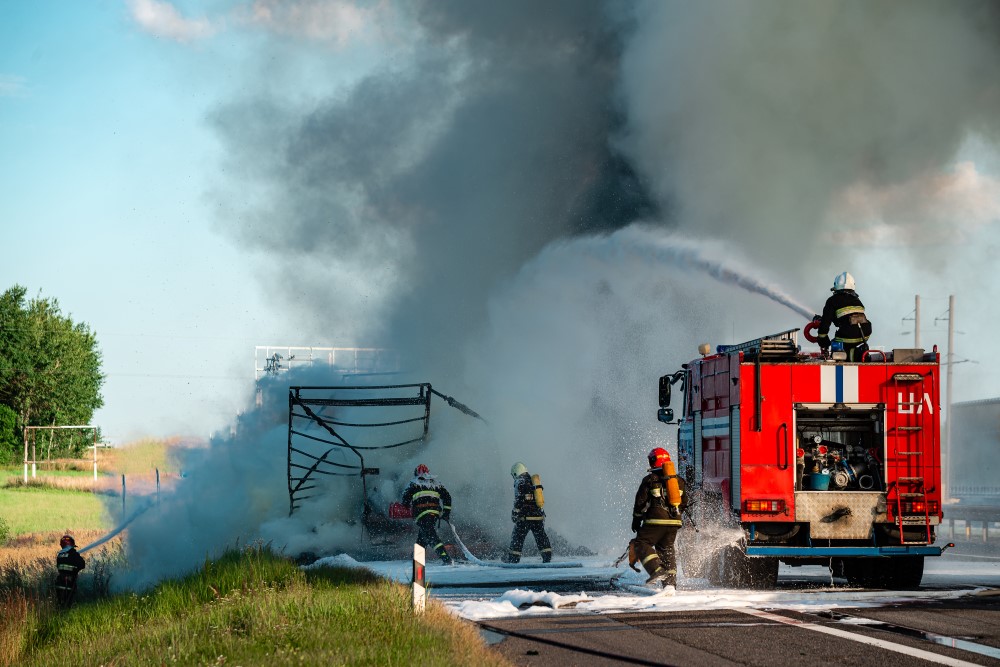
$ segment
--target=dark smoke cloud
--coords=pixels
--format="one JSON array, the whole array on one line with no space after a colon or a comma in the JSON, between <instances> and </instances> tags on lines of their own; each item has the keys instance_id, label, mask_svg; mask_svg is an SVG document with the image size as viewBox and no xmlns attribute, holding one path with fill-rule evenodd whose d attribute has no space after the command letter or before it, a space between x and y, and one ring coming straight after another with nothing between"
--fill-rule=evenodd
<instances>
[{"instance_id":1,"label":"dark smoke cloud","mask_svg":"<svg viewBox=\"0 0 1000 667\"><path fill-rule=\"evenodd\" d=\"M412 345L415 355L438 363L450 358L464 335L482 321L488 291L553 239L588 232L609 231L657 211L630 164L612 149L607 138L623 124L622 110L613 102L625 25L597 2L564 1L539 5L527 2L493 3L431 2L413 5L408 61L375 72L342 94L302 107L257 94L230 103L216 113L215 124L231 152L233 172L245 176L258 196L241 209L236 235L287 268L304 312L354 312L364 299L349 293L368 289L379 306L353 332L367 344ZM307 266L324 279L294 281L295 274ZM332 288L335 266L354 280ZM315 331L329 332L327 317L313 318Z\"/></svg>"},{"instance_id":2,"label":"dark smoke cloud","mask_svg":"<svg viewBox=\"0 0 1000 667\"><path fill-rule=\"evenodd\" d=\"M629 120L619 142L658 197L675 197L682 205L678 218L682 229L730 239L753 248L758 257L788 265L816 242L832 200L845 188L858 182L881 188L942 170L952 159L971 131L1000 138L1000 45L997 3L989 2L774 2L647 2L637 6L638 28L623 59L622 86Z\"/></svg>"}]
</instances>

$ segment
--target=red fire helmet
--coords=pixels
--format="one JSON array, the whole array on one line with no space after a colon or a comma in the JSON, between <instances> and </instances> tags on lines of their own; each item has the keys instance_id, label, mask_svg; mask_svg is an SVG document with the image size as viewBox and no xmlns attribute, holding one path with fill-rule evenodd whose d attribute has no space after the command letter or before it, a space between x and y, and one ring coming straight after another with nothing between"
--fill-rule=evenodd
<instances>
[{"instance_id":1,"label":"red fire helmet","mask_svg":"<svg viewBox=\"0 0 1000 667\"><path fill-rule=\"evenodd\" d=\"M664 448L657 447L649 452L648 457L649 464L651 468L658 467L662 467L666 462L671 460L668 452Z\"/></svg>"},{"instance_id":2,"label":"red fire helmet","mask_svg":"<svg viewBox=\"0 0 1000 667\"><path fill-rule=\"evenodd\" d=\"M426 475L430 472L428 468L425 464L419 464L414 471L414 475L418 477Z\"/></svg>"}]
</instances>

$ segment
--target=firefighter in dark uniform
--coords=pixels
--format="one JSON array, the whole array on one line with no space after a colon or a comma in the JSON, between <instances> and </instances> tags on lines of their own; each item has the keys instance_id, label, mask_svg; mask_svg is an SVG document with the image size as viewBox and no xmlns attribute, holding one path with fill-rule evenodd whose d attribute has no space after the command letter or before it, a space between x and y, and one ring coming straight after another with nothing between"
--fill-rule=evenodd
<instances>
[{"instance_id":1,"label":"firefighter in dark uniform","mask_svg":"<svg viewBox=\"0 0 1000 667\"><path fill-rule=\"evenodd\" d=\"M403 492L402 503L410 507L418 530L417 543L426 548L431 547L446 566L452 564L452 560L437 533L436 527L440 520L450 521L451 497L447 489L436 480L425 464L419 464L414 471L414 477Z\"/></svg>"},{"instance_id":2,"label":"firefighter in dark uniform","mask_svg":"<svg viewBox=\"0 0 1000 667\"><path fill-rule=\"evenodd\" d=\"M684 479L673 474L679 487L681 502L678 508L668 502L668 478L664 472L664 465L670 458L667 450L657 447L648 454L649 471L642 481L636 494L631 529L637 534L633 542L637 558L649 575L648 584L660 583L664 586L676 586L677 568L675 550L676 535L682 524L682 512L687 506Z\"/></svg>"},{"instance_id":3,"label":"firefighter in dark uniform","mask_svg":"<svg viewBox=\"0 0 1000 667\"><path fill-rule=\"evenodd\" d=\"M865 308L855 291L855 282L853 276L846 271L837 276L831 289L834 293L829 297L824 307L817 333L817 342L826 355L831 345L829 334L831 324L835 324L837 328L834 342L840 342L847 353L848 361L862 361L864 353L869 350L867 342L872 332L872 326L865 313Z\"/></svg>"},{"instance_id":4,"label":"firefighter in dark uniform","mask_svg":"<svg viewBox=\"0 0 1000 667\"><path fill-rule=\"evenodd\" d=\"M77 578L79 571L85 568L85 559L77 552L74 537L65 534L60 541L61 549L56 557L57 575L55 584L58 604L65 609L72 605L77 586Z\"/></svg>"},{"instance_id":5,"label":"firefighter in dark uniform","mask_svg":"<svg viewBox=\"0 0 1000 667\"><path fill-rule=\"evenodd\" d=\"M534 483L524 464L518 461L511 467L511 474L514 479L514 504L511 516L514 526L509 549L503 561L509 563L518 563L521 558L521 550L528 532L532 533L544 563L550 562L552 557L552 548L544 527L545 511L538 503Z\"/></svg>"}]
</instances>

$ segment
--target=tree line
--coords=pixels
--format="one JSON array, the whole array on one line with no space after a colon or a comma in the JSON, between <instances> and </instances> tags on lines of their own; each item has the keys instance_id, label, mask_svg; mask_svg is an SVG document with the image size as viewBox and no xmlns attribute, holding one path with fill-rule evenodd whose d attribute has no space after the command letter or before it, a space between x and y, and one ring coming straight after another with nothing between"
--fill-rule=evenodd
<instances>
[{"instance_id":1,"label":"tree line","mask_svg":"<svg viewBox=\"0 0 1000 667\"><path fill-rule=\"evenodd\" d=\"M95 334L86 323L76 322L61 312L57 299L39 296L28 299L26 287L15 285L0 295L0 461L8 463L22 460L25 426L58 426L90 424L94 412L103 405L101 390L105 378L102 372L102 358ZM37 436L36 448L40 446L52 456L80 457L93 439L83 432L53 430Z\"/></svg>"}]
</instances>

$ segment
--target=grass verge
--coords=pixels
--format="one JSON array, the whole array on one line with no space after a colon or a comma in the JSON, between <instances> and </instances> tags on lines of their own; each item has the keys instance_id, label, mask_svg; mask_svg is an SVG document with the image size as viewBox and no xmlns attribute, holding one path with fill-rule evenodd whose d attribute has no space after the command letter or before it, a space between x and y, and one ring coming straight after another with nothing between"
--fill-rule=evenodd
<instances>
[{"instance_id":1,"label":"grass verge","mask_svg":"<svg viewBox=\"0 0 1000 667\"><path fill-rule=\"evenodd\" d=\"M93 493L30 485L0 488L0 516L9 527L11 534L15 536L26 533L50 531L67 531L98 530L107 528L111 521L106 517L104 506L99 497Z\"/></svg>"},{"instance_id":2,"label":"grass verge","mask_svg":"<svg viewBox=\"0 0 1000 667\"><path fill-rule=\"evenodd\" d=\"M143 594L125 594L80 604L60 614L45 600L34 601L22 595L0 596L0 617L18 620L0 624L0 664L36 665L71 664L155 665L170 664L295 665L439 665L476 664L481 667L510 664L486 647L472 626L450 615L440 604L432 601L424 615L412 614L408 587L379 579L365 570L326 568L304 571L264 547L257 546L229 553L182 580L163 583Z\"/></svg>"}]
</instances>

